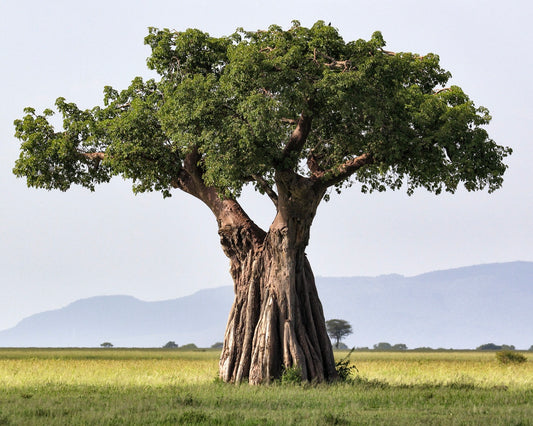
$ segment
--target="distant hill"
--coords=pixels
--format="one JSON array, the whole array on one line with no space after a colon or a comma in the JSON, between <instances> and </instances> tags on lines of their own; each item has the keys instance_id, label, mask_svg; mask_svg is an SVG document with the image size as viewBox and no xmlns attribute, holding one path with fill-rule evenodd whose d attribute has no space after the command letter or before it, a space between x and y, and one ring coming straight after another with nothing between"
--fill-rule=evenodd
<instances>
[{"instance_id":1,"label":"distant hill","mask_svg":"<svg viewBox=\"0 0 533 426\"><path fill-rule=\"evenodd\" d=\"M223 339L226 321L233 299L231 286L198 291L192 295L172 300L152 302L145 302L130 296L99 296L76 301L61 309L39 313L23 319L13 328L0 332L0 346L71 347L94 347L105 341L112 342L114 346L129 347L160 347L171 340L181 345L188 343L195 343L200 346L208 346Z\"/></svg>"},{"instance_id":2,"label":"distant hill","mask_svg":"<svg viewBox=\"0 0 533 426\"><path fill-rule=\"evenodd\" d=\"M389 275L375 277L317 278L317 285L327 319L338 318L349 320L355 332L345 340L348 346L372 346L376 342L405 343L410 348L425 346L436 348L474 348L484 343L511 344L527 350L533 343L533 262L514 262L482 265L433 272L412 277ZM171 339L180 345L192 342L205 348L218 341L222 341L227 318L233 299L233 289L229 286L199 291L191 296L166 301L144 302L130 296L100 296L77 301L63 308L33 315L23 320L13 328L0 332L0 346L48 346L53 347L96 346L105 341L124 347L160 347Z\"/></svg>"}]
</instances>

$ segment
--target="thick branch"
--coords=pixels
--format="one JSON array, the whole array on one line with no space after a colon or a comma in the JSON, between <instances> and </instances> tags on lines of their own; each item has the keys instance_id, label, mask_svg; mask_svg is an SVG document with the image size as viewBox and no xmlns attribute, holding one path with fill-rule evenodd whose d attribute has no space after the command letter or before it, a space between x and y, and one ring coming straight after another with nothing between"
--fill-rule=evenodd
<instances>
[{"instance_id":1,"label":"thick branch","mask_svg":"<svg viewBox=\"0 0 533 426\"><path fill-rule=\"evenodd\" d=\"M307 165L312 174L315 178L320 178L324 176L325 172L325 170L319 165L318 160L314 153L314 152L311 151L307 159Z\"/></svg>"},{"instance_id":2,"label":"thick branch","mask_svg":"<svg viewBox=\"0 0 533 426\"><path fill-rule=\"evenodd\" d=\"M286 118L281 118L281 122L284 123L293 124L291 125L296 125L298 122L298 120Z\"/></svg>"},{"instance_id":3,"label":"thick branch","mask_svg":"<svg viewBox=\"0 0 533 426\"><path fill-rule=\"evenodd\" d=\"M306 141L311 129L311 123L312 119L303 112L298 119L296 127L292 133L288 142L283 151L283 156L287 157L295 153L299 153L302 149Z\"/></svg>"},{"instance_id":4,"label":"thick branch","mask_svg":"<svg viewBox=\"0 0 533 426\"><path fill-rule=\"evenodd\" d=\"M96 160L99 162L105 159L105 153L103 152L87 152L89 153L84 152L80 152L80 155L91 160Z\"/></svg>"},{"instance_id":5,"label":"thick branch","mask_svg":"<svg viewBox=\"0 0 533 426\"><path fill-rule=\"evenodd\" d=\"M324 187L328 187L339 183L353 174L360 168L373 162L373 158L371 154L366 153L359 156L349 160L342 164L333 168L328 171L321 177L316 180L320 185Z\"/></svg>"},{"instance_id":6,"label":"thick branch","mask_svg":"<svg viewBox=\"0 0 533 426\"><path fill-rule=\"evenodd\" d=\"M450 91L451 89L446 87L445 88L441 88L433 91L433 94L436 95L442 92Z\"/></svg>"}]
</instances>

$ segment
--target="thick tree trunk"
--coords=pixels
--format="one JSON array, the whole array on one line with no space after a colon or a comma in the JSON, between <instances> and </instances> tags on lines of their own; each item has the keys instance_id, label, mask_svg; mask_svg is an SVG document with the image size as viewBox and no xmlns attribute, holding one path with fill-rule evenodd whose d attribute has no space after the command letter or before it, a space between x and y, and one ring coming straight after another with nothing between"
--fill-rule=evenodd
<instances>
[{"instance_id":1,"label":"thick tree trunk","mask_svg":"<svg viewBox=\"0 0 533 426\"><path fill-rule=\"evenodd\" d=\"M197 151L192 151L187 157L174 185L201 200L211 209L217 219L222 248L230 260L230 272L234 281L235 299L228 320L220 363L220 377L227 382L239 383L246 380L253 384L267 383L280 377L284 369L292 367L300 368L303 381L319 381L332 380L337 377L331 344L326 329L322 307L317 294L313 273L304 251L309 241L309 231L318 205L324 194L324 189L317 186L310 179L306 179L292 172L280 172L276 174L276 185L278 190L276 218L267 233L254 224L235 200L220 198L215 188L205 186L198 164L200 158Z\"/></svg>"},{"instance_id":2,"label":"thick tree trunk","mask_svg":"<svg viewBox=\"0 0 533 426\"><path fill-rule=\"evenodd\" d=\"M220 376L225 381L238 383L247 379L253 384L267 383L280 377L285 368L296 367L301 370L302 379L308 381L322 381L337 378L331 345L325 326L325 321L311 268L303 251L295 250L287 243L287 228L281 229L271 229L265 238L264 245L240 252L244 255L238 262L232 262L231 272L235 283L235 299L228 321L220 363ZM228 244L227 237L222 235L223 245Z\"/></svg>"},{"instance_id":3,"label":"thick tree trunk","mask_svg":"<svg viewBox=\"0 0 533 426\"><path fill-rule=\"evenodd\" d=\"M309 236L309 231L316 206L309 206L309 199L305 204L306 208L298 212L288 207L281 196L277 216L268 233L259 239L257 230L246 221L240 226L220 227L221 243L230 260L231 272L235 286L235 299L228 321L220 363L220 376L224 381L239 383L246 379L252 384L268 383L282 375L284 369L292 367L299 368L304 381L325 381L337 378L330 339L327 334L322 307L317 293L313 273L304 252Z\"/></svg>"}]
</instances>

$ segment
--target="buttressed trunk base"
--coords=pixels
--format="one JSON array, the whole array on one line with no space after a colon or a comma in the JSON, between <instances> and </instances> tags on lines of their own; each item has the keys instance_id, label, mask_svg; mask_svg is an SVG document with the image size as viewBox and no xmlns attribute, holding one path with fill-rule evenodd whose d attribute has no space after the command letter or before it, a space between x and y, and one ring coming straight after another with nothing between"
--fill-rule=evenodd
<instances>
[{"instance_id":1,"label":"buttressed trunk base","mask_svg":"<svg viewBox=\"0 0 533 426\"><path fill-rule=\"evenodd\" d=\"M239 383L246 380L251 384L268 383L281 377L285 368L298 368L303 381L329 381L337 378L331 343L327 334L322 306L318 297L313 273L304 251L308 241L309 230L314 214L302 224L300 220L285 216L282 209L278 209L278 214L268 233L261 231L247 220L238 226L220 227L221 244L230 261L230 271L235 285L235 300L229 316L220 363L220 377L227 382Z\"/></svg>"}]
</instances>

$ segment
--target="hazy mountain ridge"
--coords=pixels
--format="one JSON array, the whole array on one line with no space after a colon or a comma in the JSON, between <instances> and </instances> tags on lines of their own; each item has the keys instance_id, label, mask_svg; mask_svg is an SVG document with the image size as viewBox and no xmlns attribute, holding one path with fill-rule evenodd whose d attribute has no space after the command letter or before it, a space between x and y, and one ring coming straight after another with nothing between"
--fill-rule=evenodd
<instances>
[{"instance_id":1,"label":"hazy mountain ridge","mask_svg":"<svg viewBox=\"0 0 533 426\"><path fill-rule=\"evenodd\" d=\"M317 278L317 285L326 318L340 318L348 320L353 326L354 334L345 340L351 346L370 346L380 341L406 344L411 348L420 346L466 348L472 348L488 342L512 344L519 348L529 348L533 342L533 262L513 262L481 265L431 272L411 277L396 274L373 277ZM189 296L165 301L145 302L130 296L98 296L74 302L63 308L33 315L23 320L13 328L0 332L0 346L97 346L104 341L110 341L116 346L160 347L171 339L180 345L193 342L200 346L208 346L223 339L226 322L233 299L233 288L228 286L201 290Z\"/></svg>"}]
</instances>

